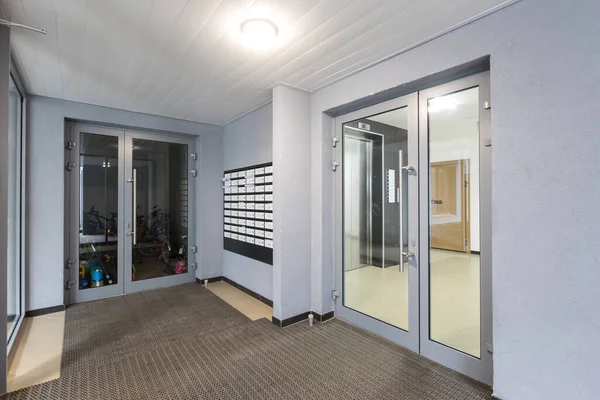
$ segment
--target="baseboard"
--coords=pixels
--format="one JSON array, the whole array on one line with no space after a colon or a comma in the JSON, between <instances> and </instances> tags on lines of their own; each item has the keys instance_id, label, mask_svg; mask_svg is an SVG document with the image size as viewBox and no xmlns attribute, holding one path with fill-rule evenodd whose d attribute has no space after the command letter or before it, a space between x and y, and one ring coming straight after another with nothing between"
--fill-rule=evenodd
<instances>
[{"instance_id":1,"label":"baseboard","mask_svg":"<svg viewBox=\"0 0 600 400\"><path fill-rule=\"evenodd\" d=\"M63 311L66 309L65 305L58 305L60 306L56 306L38 309L26 311L25 316L26 317L32 317L44 315L58 312Z\"/></svg>"},{"instance_id":2,"label":"baseboard","mask_svg":"<svg viewBox=\"0 0 600 400\"><path fill-rule=\"evenodd\" d=\"M204 279L202 279L196 278L196 282L200 284L204 284L204 280L206 280L209 282L207 283L212 283L216 282L223 281L223 276L217 276L219 277L215 277Z\"/></svg>"},{"instance_id":3,"label":"baseboard","mask_svg":"<svg viewBox=\"0 0 600 400\"><path fill-rule=\"evenodd\" d=\"M7 321L10 322L14 321L16 319L16 315L8 315L7 317Z\"/></svg>"},{"instance_id":4,"label":"baseboard","mask_svg":"<svg viewBox=\"0 0 600 400\"><path fill-rule=\"evenodd\" d=\"M269 307L273 307L273 302L265 297L253 291L226 277L223 277L223 281L233 286L254 298L269 306Z\"/></svg>"},{"instance_id":5,"label":"baseboard","mask_svg":"<svg viewBox=\"0 0 600 400\"><path fill-rule=\"evenodd\" d=\"M334 311L331 311L322 315L313 311L312 313L314 317L314 319L320 322L324 322L333 318L334 316Z\"/></svg>"},{"instance_id":6,"label":"baseboard","mask_svg":"<svg viewBox=\"0 0 600 400\"><path fill-rule=\"evenodd\" d=\"M272 317L272 322L276 325L282 328L296 323L304 320L308 319L309 311L302 313L292 317L282 320L280 320L274 317Z\"/></svg>"},{"instance_id":7,"label":"baseboard","mask_svg":"<svg viewBox=\"0 0 600 400\"><path fill-rule=\"evenodd\" d=\"M480 255L480 251L477 251L471 250L470 254L479 255Z\"/></svg>"},{"instance_id":8,"label":"baseboard","mask_svg":"<svg viewBox=\"0 0 600 400\"><path fill-rule=\"evenodd\" d=\"M223 281L240 290L254 298L269 306L269 307L273 307L273 302L267 298L226 277L221 276L208 279L208 283L218 282L219 281ZM202 284L205 282L197 277L195 282Z\"/></svg>"}]
</instances>

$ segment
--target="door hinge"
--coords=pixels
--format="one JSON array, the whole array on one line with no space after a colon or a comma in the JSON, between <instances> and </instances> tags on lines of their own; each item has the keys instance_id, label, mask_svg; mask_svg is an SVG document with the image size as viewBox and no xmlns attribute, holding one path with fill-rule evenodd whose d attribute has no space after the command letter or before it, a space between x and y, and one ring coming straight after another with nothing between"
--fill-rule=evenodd
<instances>
[{"instance_id":1,"label":"door hinge","mask_svg":"<svg viewBox=\"0 0 600 400\"><path fill-rule=\"evenodd\" d=\"M484 146L486 147L490 147L492 146L492 142L491 139L485 139L484 142Z\"/></svg>"},{"instance_id":2,"label":"door hinge","mask_svg":"<svg viewBox=\"0 0 600 400\"><path fill-rule=\"evenodd\" d=\"M190 249L190 251L195 254L196 252L197 254L198 247L194 245L195 246L191 246Z\"/></svg>"},{"instance_id":3,"label":"door hinge","mask_svg":"<svg viewBox=\"0 0 600 400\"><path fill-rule=\"evenodd\" d=\"M68 141L66 144L66 148L69 150L72 150L75 146L76 148L76 142L72 141Z\"/></svg>"},{"instance_id":4,"label":"door hinge","mask_svg":"<svg viewBox=\"0 0 600 400\"><path fill-rule=\"evenodd\" d=\"M197 263L195 262L190 265L190 266L193 270L197 270Z\"/></svg>"},{"instance_id":5,"label":"door hinge","mask_svg":"<svg viewBox=\"0 0 600 400\"><path fill-rule=\"evenodd\" d=\"M337 144L340 140L339 138L335 137L333 137L332 140L332 147L334 147L334 149L337 145Z\"/></svg>"},{"instance_id":6,"label":"door hinge","mask_svg":"<svg viewBox=\"0 0 600 400\"><path fill-rule=\"evenodd\" d=\"M77 163L68 161L66 164L66 169L67 171L71 171L75 168L77 167Z\"/></svg>"},{"instance_id":7,"label":"door hinge","mask_svg":"<svg viewBox=\"0 0 600 400\"><path fill-rule=\"evenodd\" d=\"M336 301L339 296L338 292L336 290L332 290L332 300L335 301Z\"/></svg>"},{"instance_id":8,"label":"door hinge","mask_svg":"<svg viewBox=\"0 0 600 400\"><path fill-rule=\"evenodd\" d=\"M485 101L484 104L484 108L487 110L491 109L491 105L489 101Z\"/></svg>"},{"instance_id":9,"label":"door hinge","mask_svg":"<svg viewBox=\"0 0 600 400\"><path fill-rule=\"evenodd\" d=\"M191 153L191 156L192 160L195 160L193 161L197 160L198 156L197 153Z\"/></svg>"},{"instance_id":10,"label":"door hinge","mask_svg":"<svg viewBox=\"0 0 600 400\"><path fill-rule=\"evenodd\" d=\"M197 170L193 169L191 171L190 169L190 174L194 177L198 176L197 175Z\"/></svg>"},{"instance_id":11,"label":"door hinge","mask_svg":"<svg viewBox=\"0 0 600 400\"><path fill-rule=\"evenodd\" d=\"M70 279L65 282L65 290L69 290L74 286L74 282Z\"/></svg>"},{"instance_id":12,"label":"door hinge","mask_svg":"<svg viewBox=\"0 0 600 400\"><path fill-rule=\"evenodd\" d=\"M70 270L71 268L71 264L75 264L75 261L71 259L67 259L69 260L66 260L65 265L65 269L66 269Z\"/></svg>"},{"instance_id":13,"label":"door hinge","mask_svg":"<svg viewBox=\"0 0 600 400\"><path fill-rule=\"evenodd\" d=\"M486 349L489 354L493 354L493 344L489 343L486 343Z\"/></svg>"},{"instance_id":14,"label":"door hinge","mask_svg":"<svg viewBox=\"0 0 600 400\"><path fill-rule=\"evenodd\" d=\"M335 172L339 166L340 164L339 162L335 161L333 161L332 164L332 170Z\"/></svg>"}]
</instances>

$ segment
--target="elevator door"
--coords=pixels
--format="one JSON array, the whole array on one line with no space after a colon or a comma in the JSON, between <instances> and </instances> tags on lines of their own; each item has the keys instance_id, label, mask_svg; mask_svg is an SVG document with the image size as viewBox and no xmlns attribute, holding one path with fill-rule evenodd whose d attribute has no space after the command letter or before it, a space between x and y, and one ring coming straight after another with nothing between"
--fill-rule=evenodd
<instances>
[{"instance_id":1,"label":"elevator door","mask_svg":"<svg viewBox=\"0 0 600 400\"><path fill-rule=\"evenodd\" d=\"M188 221L194 218L194 179L190 172L196 165L190 156L194 151L194 141L186 138L121 130L81 124L72 124L67 145L68 208L67 217L67 240L69 244L66 279L66 302L81 302L143 290L194 281L195 253L189 249L195 242L195 233Z\"/></svg>"},{"instance_id":2,"label":"elevator door","mask_svg":"<svg viewBox=\"0 0 600 400\"><path fill-rule=\"evenodd\" d=\"M370 139L357 136L346 136L345 149L346 168L344 176L345 185L348 189L345 194L346 214L345 220L349 221L346 227L345 240L346 258L349 262L345 265L346 271L355 270L372 264L372 242L371 238L372 226L372 173L373 143Z\"/></svg>"}]
</instances>

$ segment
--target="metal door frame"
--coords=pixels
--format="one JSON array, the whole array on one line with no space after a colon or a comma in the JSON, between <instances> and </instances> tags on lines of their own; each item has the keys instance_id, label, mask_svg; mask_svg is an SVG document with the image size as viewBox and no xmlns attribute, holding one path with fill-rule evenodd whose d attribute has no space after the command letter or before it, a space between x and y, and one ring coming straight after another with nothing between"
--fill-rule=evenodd
<instances>
[{"instance_id":1,"label":"metal door frame","mask_svg":"<svg viewBox=\"0 0 600 400\"><path fill-rule=\"evenodd\" d=\"M195 281L197 260L196 259L198 246L195 247L196 253L190 250L196 245L196 234L193 223L196 219L195 208L196 181L190 170L197 170L196 164L197 160L193 159L192 154L196 154L195 143L195 138L137 131L125 130L125 157L125 176L132 179L133 163L133 139L151 140L166 143L174 143L187 145L188 171L188 252L187 264L188 268L186 273L163 277L150 278L138 281L132 281L132 265L133 261L132 246L133 235L126 236L124 252L125 271L124 284L124 294L181 284ZM136 224L135 217L132 206L133 202L133 183L125 183L124 200L125 207L123 211L124 217L124 226L129 232L128 224Z\"/></svg>"},{"instance_id":2,"label":"metal door frame","mask_svg":"<svg viewBox=\"0 0 600 400\"><path fill-rule=\"evenodd\" d=\"M420 352L425 356L448 367L487 384L492 384L493 373L492 356L492 284L491 280L492 266L491 239L491 114L489 109L490 91L489 71L481 73L430 88L419 92L419 109L420 171L422 171L419 188L421 201L420 230L420 294L421 317L420 338ZM465 90L475 87L479 87L479 152L480 252L480 359L430 339L430 324L429 303L430 295L429 272L429 170L429 150L428 99Z\"/></svg>"},{"instance_id":3,"label":"metal door frame","mask_svg":"<svg viewBox=\"0 0 600 400\"><path fill-rule=\"evenodd\" d=\"M344 176L343 149L344 144L343 125L349 122L402 108L407 108L408 126L408 142L409 164L418 165L418 95L414 93L347 114L335 118L335 134L341 145L336 145L335 154L335 160L339 160L334 179L334 201L335 207L334 224L335 239L334 243L335 286L339 297L335 302L335 315L343 319L375 333L415 352L419 352L419 288L418 259L419 247L417 242L409 249L416 255L408 261L409 319L409 330L407 331L350 308L344 306L344 289L343 285L344 265L344 235L343 180ZM418 175L413 172L408 172L409 201L408 208L409 237L418 239L419 216L418 209Z\"/></svg>"},{"instance_id":4,"label":"metal door frame","mask_svg":"<svg viewBox=\"0 0 600 400\"><path fill-rule=\"evenodd\" d=\"M199 248L196 243L196 230L194 224L196 220L196 179L191 175L191 170L197 170L198 160L193 158L191 154L196 154L196 138L178 135L163 134L104 127L91 124L72 122L69 128L69 140L77 144L69 154L69 160L75 164L76 173L70 173L68 184L70 188L68 199L70 206L67 226L69 245L69 256L64 265L68 268L66 276L71 280L72 285L67 294L69 304L89 301L141 291L191 282L195 280ZM184 144L188 147L188 271L183 274L153 278L133 282L131 278L132 266L132 238L127 234L127 223L132 223L132 185L126 181L132 175L132 142L134 138L164 142ZM80 172L80 133L88 133L115 137L119 137L118 152L119 185L118 204L118 251L117 255L118 269L118 284L81 290L78 285L79 263L79 218L80 190L79 186Z\"/></svg>"},{"instance_id":5,"label":"metal door frame","mask_svg":"<svg viewBox=\"0 0 600 400\"><path fill-rule=\"evenodd\" d=\"M491 148L490 75L487 71L421 91L335 118L335 134L341 145L335 149L335 160L340 160L335 180L334 199L334 241L335 285L337 296L342 297L335 302L336 316L362 327L448 367L482 382L492 385L493 373L492 299L491 200ZM343 226L343 124L352 121L403 107L408 105L409 131L409 164L418 165L419 176L409 175L409 238L416 230L417 244L414 261L409 264L409 332L343 306L343 256L344 231ZM430 339L429 282L429 161L428 99L469 89L479 87L479 156L480 244L480 359ZM416 134L417 138L410 141Z\"/></svg>"},{"instance_id":6,"label":"metal door frame","mask_svg":"<svg viewBox=\"0 0 600 400\"><path fill-rule=\"evenodd\" d=\"M71 284L69 296L69 303L76 303L90 301L123 294L124 265L125 226L122 214L125 184L124 180L125 162L124 142L125 138L123 130L108 128L85 124L73 123L71 127L70 141L76 144L70 152L70 161L74 164L75 172L69 174L70 183L69 206L69 223L67 227L69 231L69 259L65 262ZM116 284L94 288L79 290L79 244L80 188L80 133L87 133L114 137L118 137L118 168L119 172L118 179L119 190L118 197L118 211L117 224L118 228L117 253L118 272Z\"/></svg>"}]
</instances>

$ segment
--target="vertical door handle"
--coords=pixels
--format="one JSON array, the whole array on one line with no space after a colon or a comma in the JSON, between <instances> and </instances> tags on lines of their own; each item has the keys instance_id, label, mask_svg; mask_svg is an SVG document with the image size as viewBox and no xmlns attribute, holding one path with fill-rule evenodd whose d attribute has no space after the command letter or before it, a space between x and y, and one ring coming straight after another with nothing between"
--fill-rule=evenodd
<instances>
[{"instance_id":1,"label":"vertical door handle","mask_svg":"<svg viewBox=\"0 0 600 400\"><path fill-rule=\"evenodd\" d=\"M399 166L398 193L399 215L399 240L400 262L399 270L402 274L404 271L403 232L403 175L403 151L399 149L398 153L399 161Z\"/></svg>"},{"instance_id":2,"label":"vertical door handle","mask_svg":"<svg viewBox=\"0 0 600 400\"><path fill-rule=\"evenodd\" d=\"M404 259L410 259L416 256L411 252L404 252L403 227L404 229L403 212L403 172L405 171L409 172L410 171L416 172L416 168L409 165L403 167L403 151L401 150L397 153L399 153L399 173L398 190L399 216L399 220L400 224L399 229L399 234L400 262L400 266L399 270L402 274L404 271Z\"/></svg>"},{"instance_id":3,"label":"vertical door handle","mask_svg":"<svg viewBox=\"0 0 600 400\"><path fill-rule=\"evenodd\" d=\"M137 188L136 169L133 169L133 177L130 179L128 179L128 182L133 183L132 192L133 190L133 199L132 222L132 230L127 233L132 236L133 245L136 245L136 231L137 229L136 224L137 220L136 211L137 206L136 205L137 201L136 197L137 193Z\"/></svg>"}]
</instances>

